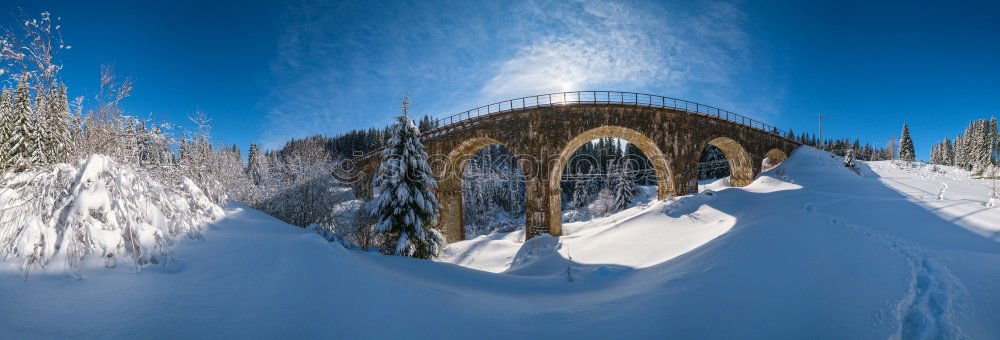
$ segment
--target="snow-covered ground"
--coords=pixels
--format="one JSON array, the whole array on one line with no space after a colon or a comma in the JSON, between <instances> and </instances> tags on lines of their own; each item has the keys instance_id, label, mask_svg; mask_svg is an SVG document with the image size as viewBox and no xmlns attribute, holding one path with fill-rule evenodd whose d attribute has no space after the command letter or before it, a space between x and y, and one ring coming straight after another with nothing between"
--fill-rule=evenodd
<instances>
[{"instance_id":1,"label":"snow-covered ground","mask_svg":"<svg viewBox=\"0 0 1000 340\"><path fill-rule=\"evenodd\" d=\"M81 281L70 279L57 267L24 280L9 264L0 265L0 332L3 338L73 337L90 338L123 337L382 338L750 338L999 338L1000 329L1000 209L981 206L987 198L985 184L949 167L945 173L932 172L930 167L908 168L885 162L864 163L860 176L843 167L840 159L804 146L746 188L718 188L664 202L656 201L596 220L564 224L564 237L541 236L524 243L522 231L481 237L449 245L440 263L347 250L316 235L235 204L226 209L227 217L206 229L203 241L182 240L172 249L175 260L169 268L149 267L138 275L124 268L88 270ZM938 193L943 182L949 186L941 200Z\"/></svg>"}]
</instances>

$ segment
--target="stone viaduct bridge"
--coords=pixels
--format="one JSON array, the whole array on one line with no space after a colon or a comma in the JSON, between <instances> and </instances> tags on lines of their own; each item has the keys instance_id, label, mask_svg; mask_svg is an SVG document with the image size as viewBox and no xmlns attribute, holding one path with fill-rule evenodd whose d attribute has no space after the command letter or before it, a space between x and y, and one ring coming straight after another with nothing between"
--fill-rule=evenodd
<instances>
[{"instance_id":1,"label":"stone viaduct bridge","mask_svg":"<svg viewBox=\"0 0 1000 340\"><path fill-rule=\"evenodd\" d=\"M634 144L647 156L655 170L659 198L697 192L697 168L702 151L710 144L722 150L730 166L730 186L744 186L750 183L760 171L766 157L771 165L783 161L799 144L774 127L722 109L674 98L637 93L608 91L579 91L525 97L488 105L440 119L437 128L421 133L438 186L435 192L441 205L438 227L450 243L464 239L461 183L464 164L481 148L496 144L506 145L525 173L525 208L526 238L543 233L561 236L561 176L570 156L583 144L600 137L616 137ZM372 179L381 162L379 151L374 151L354 158L336 174L353 178L354 192L359 198L371 199Z\"/></svg>"}]
</instances>

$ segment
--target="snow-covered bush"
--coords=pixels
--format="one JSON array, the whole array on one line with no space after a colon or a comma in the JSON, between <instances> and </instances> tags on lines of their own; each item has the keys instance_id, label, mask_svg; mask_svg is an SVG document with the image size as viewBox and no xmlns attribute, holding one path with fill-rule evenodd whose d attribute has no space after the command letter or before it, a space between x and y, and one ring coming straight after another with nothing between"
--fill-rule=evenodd
<instances>
[{"instance_id":1,"label":"snow-covered bush","mask_svg":"<svg viewBox=\"0 0 1000 340\"><path fill-rule=\"evenodd\" d=\"M564 211L561 217L562 223L570 223L590 220L592 218L586 210L585 208L581 208L577 209L573 209Z\"/></svg>"},{"instance_id":2,"label":"snow-covered bush","mask_svg":"<svg viewBox=\"0 0 1000 340\"><path fill-rule=\"evenodd\" d=\"M320 222L314 223L305 228L315 232L330 242L336 242L347 248L368 250L380 244L381 237L373 233L376 219L371 216L369 204L359 200L355 199L333 204L328 216Z\"/></svg>"},{"instance_id":3,"label":"snow-covered bush","mask_svg":"<svg viewBox=\"0 0 1000 340\"><path fill-rule=\"evenodd\" d=\"M615 212L615 198L611 188L604 188L599 191L595 200L588 205L587 208L594 217L601 217L606 216Z\"/></svg>"},{"instance_id":4,"label":"snow-covered bush","mask_svg":"<svg viewBox=\"0 0 1000 340\"><path fill-rule=\"evenodd\" d=\"M329 242L333 242L342 243L336 232L336 228L331 224L325 224L316 223L308 225L305 229L315 232Z\"/></svg>"},{"instance_id":5,"label":"snow-covered bush","mask_svg":"<svg viewBox=\"0 0 1000 340\"><path fill-rule=\"evenodd\" d=\"M176 237L199 238L207 223L222 217L223 210L214 203L187 177L165 183L153 179L147 172L119 165L108 156L92 155L75 165L63 164L18 173L10 172L0 180L0 260L15 261L26 277L31 269L43 267L53 262L64 262L67 273L79 278L80 270L89 258L103 259L105 267L112 268L121 260L134 266L138 272L144 265L166 263L170 260L169 247Z\"/></svg>"},{"instance_id":6,"label":"snow-covered bush","mask_svg":"<svg viewBox=\"0 0 1000 340\"><path fill-rule=\"evenodd\" d=\"M1000 196L998 196L998 193L994 191L995 192L991 192L989 197L988 198L987 202L984 203L984 206L988 208L999 207L1000 207Z\"/></svg>"},{"instance_id":7,"label":"snow-covered bush","mask_svg":"<svg viewBox=\"0 0 1000 340\"><path fill-rule=\"evenodd\" d=\"M987 185L988 193L987 201L983 205L989 208L996 207L1000 207L1000 184L998 184L998 179L1000 179L1000 169L996 169L992 172L992 176Z\"/></svg>"},{"instance_id":8,"label":"snow-covered bush","mask_svg":"<svg viewBox=\"0 0 1000 340\"><path fill-rule=\"evenodd\" d=\"M855 162L854 156L852 150L848 150L845 154L844 159L844 166L850 170L856 173L860 174L860 170Z\"/></svg>"}]
</instances>

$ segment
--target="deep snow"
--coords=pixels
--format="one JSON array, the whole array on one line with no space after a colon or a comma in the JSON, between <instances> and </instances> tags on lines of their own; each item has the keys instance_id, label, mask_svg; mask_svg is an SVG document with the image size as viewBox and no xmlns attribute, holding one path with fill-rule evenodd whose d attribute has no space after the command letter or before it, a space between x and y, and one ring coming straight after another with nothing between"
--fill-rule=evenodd
<instances>
[{"instance_id":1,"label":"deep snow","mask_svg":"<svg viewBox=\"0 0 1000 340\"><path fill-rule=\"evenodd\" d=\"M5 338L72 337L163 337L488 338L664 338L793 338L1000 338L1000 209L981 206L987 197L984 183L950 167L945 174L931 172L930 167L908 168L881 161L862 165L861 176L842 167L841 159L805 146L745 188L718 188L664 202L655 202L592 221L565 224L565 237L542 236L523 243L521 231L482 237L449 245L440 263L347 250L306 231L239 205L229 205L226 218L209 227L202 241L182 240L174 247L172 268L151 267L139 274L121 268L87 271L83 280L68 279L61 271L35 274L25 282L9 264L0 265L0 333ZM948 185L943 201L937 195L942 182Z\"/></svg>"}]
</instances>

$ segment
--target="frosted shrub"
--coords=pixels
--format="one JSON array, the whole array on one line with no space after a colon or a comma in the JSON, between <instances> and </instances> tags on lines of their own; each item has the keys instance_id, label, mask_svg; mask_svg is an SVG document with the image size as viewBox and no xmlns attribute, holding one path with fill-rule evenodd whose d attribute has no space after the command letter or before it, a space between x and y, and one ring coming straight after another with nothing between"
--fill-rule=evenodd
<instances>
[{"instance_id":1,"label":"frosted shrub","mask_svg":"<svg viewBox=\"0 0 1000 340\"><path fill-rule=\"evenodd\" d=\"M937 199L940 200L945 200L946 198L946 192L948 188L948 187L947 183L942 182L937 194Z\"/></svg>"},{"instance_id":2,"label":"frosted shrub","mask_svg":"<svg viewBox=\"0 0 1000 340\"><path fill-rule=\"evenodd\" d=\"M601 217L606 216L615 212L615 198L610 188L604 188L599 191L595 200L587 207L594 217Z\"/></svg>"},{"instance_id":3,"label":"frosted shrub","mask_svg":"<svg viewBox=\"0 0 1000 340\"><path fill-rule=\"evenodd\" d=\"M987 200L983 205L989 208L996 207L1000 207L1000 184L998 184L998 177L1000 177L1000 170L994 170L992 173L992 177L988 185L988 195Z\"/></svg>"},{"instance_id":4,"label":"frosted shrub","mask_svg":"<svg viewBox=\"0 0 1000 340\"><path fill-rule=\"evenodd\" d=\"M178 237L199 238L207 223L222 217L222 209L211 201L193 182L185 177L164 183L155 180L146 173L116 164L111 158L99 155L91 155L76 166L58 164L46 169L7 174L0 182L0 260L16 262L26 277L31 269L43 267L52 262L63 262L68 274L80 278L80 270L89 258L100 258L108 268L115 267L119 259L134 266L138 272L146 264L166 264L170 259L168 246Z\"/></svg>"}]
</instances>

